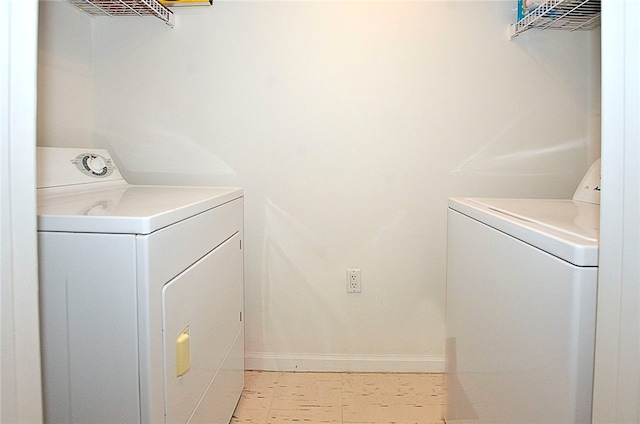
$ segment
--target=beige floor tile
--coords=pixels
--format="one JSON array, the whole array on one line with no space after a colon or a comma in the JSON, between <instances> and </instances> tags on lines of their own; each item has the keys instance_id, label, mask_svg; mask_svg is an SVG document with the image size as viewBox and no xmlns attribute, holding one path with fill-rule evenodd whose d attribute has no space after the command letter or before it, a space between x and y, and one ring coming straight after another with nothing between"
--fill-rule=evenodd
<instances>
[{"instance_id":1,"label":"beige floor tile","mask_svg":"<svg viewBox=\"0 0 640 424\"><path fill-rule=\"evenodd\" d=\"M245 374L245 388L242 394L233 416L232 423L259 423L263 424L267 422L276 386L280 373L274 372L247 371Z\"/></svg>"},{"instance_id":2,"label":"beige floor tile","mask_svg":"<svg viewBox=\"0 0 640 424\"><path fill-rule=\"evenodd\" d=\"M334 406L330 407L314 405L310 404L292 409L284 409L280 410L272 409L269 416L267 423L271 424L297 422L326 423L340 423L342 422L340 406Z\"/></svg>"},{"instance_id":3,"label":"beige floor tile","mask_svg":"<svg viewBox=\"0 0 640 424\"><path fill-rule=\"evenodd\" d=\"M249 423L264 424L268 422L268 411L254 411L244 410L240 413L234 413L234 414L230 423L233 424L242 424Z\"/></svg>"},{"instance_id":4,"label":"beige floor tile","mask_svg":"<svg viewBox=\"0 0 640 424\"><path fill-rule=\"evenodd\" d=\"M248 423L275 424L284 423L298 423L403 424L415 423L424 424L444 424L442 417L444 380L442 374L314 373L262 372L246 372L244 391L231 423L237 424Z\"/></svg>"},{"instance_id":5,"label":"beige floor tile","mask_svg":"<svg viewBox=\"0 0 640 424\"><path fill-rule=\"evenodd\" d=\"M270 413L269 423L292 422L313 422L322 423L341 422L342 411L341 404L341 375L337 373L283 373L276 387Z\"/></svg>"},{"instance_id":6,"label":"beige floor tile","mask_svg":"<svg viewBox=\"0 0 640 424\"><path fill-rule=\"evenodd\" d=\"M358 423L404 422L425 423L442 419L442 387L440 378L429 374L347 374L343 380L343 423Z\"/></svg>"},{"instance_id":7,"label":"beige floor tile","mask_svg":"<svg viewBox=\"0 0 640 424\"><path fill-rule=\"evenodd\" d=\"M273 408L277 408L280 402L287 402L291 400L317 401L324 404L331 403L340 404L342 386L341 375L336 373L283 373L275 387Z\"/></svg>"},{"instance_id":8,"label":"beige floor tile","mask_svg":"<svg viewBox=\"0 0 640 424\"><path fill-rule=\"evenodd\" d=\"M257 391L266 391L274 389L278 381L283 373L279 372L259 371L245 371L245 388Z\"/></svg>"}]
</instances>

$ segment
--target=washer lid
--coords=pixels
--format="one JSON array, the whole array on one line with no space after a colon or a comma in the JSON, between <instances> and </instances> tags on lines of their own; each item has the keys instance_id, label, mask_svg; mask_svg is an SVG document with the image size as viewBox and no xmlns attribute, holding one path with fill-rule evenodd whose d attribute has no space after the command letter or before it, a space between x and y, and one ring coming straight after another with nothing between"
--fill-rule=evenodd
<instances>
[{"instance_id":1,"label":"washer lid","mask_svg":"<svg viewBox=\"0 0 640 424\"><path fill-rule=\"evenodd\" d=\"M573 264L579 266L598 266L599 220L600 209L599 205L571 200L515 199L486 199L472 198L462 199L449 199L449 207L464 214Z\"/></svg>"},{"instance_id":2,"label":"washer lid","mask_svg":"<svg viewBox=\"0 0 640 424\"><path fill-rule=\"evenodd\" d=\"M86 189L70 188L60 188L38 189L38 231L105 233L136 234L147 234L243 196L242 190L238 188L210 187L152 186L129 185L122 181L102 184L98 191L95 185Z\"/></svg>"}]
</instances>

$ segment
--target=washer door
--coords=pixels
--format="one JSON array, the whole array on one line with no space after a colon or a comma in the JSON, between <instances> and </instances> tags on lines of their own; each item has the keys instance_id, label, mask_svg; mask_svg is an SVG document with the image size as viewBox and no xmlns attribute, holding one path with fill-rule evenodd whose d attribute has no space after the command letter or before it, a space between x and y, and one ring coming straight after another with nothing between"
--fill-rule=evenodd
<instances>
[{"instance_id":1,"label":"washer door","mask_svg":"<svg viewBox=\"0 0 640 424\"><path fill-rule=\"evenodd\" d=\"M199 404L209 389L214 388L213 382L225 357L241 330L242 290L242 255L239 245L239 235L237 233L164 286L162 294L163 316L164 367L166 423L188 423L196 411L200 417ZM229 417L226 411L212 411L203 420L210 423L227 422Z\"/></svg>"}]
</instances>

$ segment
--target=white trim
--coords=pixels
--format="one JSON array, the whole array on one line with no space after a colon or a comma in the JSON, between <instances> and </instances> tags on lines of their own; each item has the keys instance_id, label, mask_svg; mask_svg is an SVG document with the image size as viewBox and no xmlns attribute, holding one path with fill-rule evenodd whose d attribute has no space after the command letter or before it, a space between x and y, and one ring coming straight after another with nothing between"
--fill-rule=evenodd
<instances>
[{"instance_id":1,"label":"white trim","mask_svg":"<svg viewBox=\"0 0 640 424\"><path fill-rule=\"evenodd\" d=\"M278 354L262 352L245 352L245 369L250 370L279 371L307 371L330 372L397 372L420 373L443 373L445 357L437 355L429 356L366 355L309 354Z\"/></svg>"},{"instance_id":2,"label":"white trim","mask_svg":"<svg viewBox=\"0 0 640 424\"><path fill-rule=\"evenodd\" d=\"M640 174L640 53L640 3L636 0L602 2L602 183L600 249L593 408L592 423L597 424L624 423L639 423L640 419L640 322L638 317L640 313L640 265L638 259L640 255Z\"/></svg>"},{"instance_id":3,"label":"white trim","mask_svg":"<svg viewBox=\"0 0 640 424\"><path fill-rule=\"evenodd\" d=\"M0 36L2 40L0 52L0 159L0 249L1 335L0 368L1 372L0 413L0 422L38 423L42 421L42 409L39 336L35 174L37 62L38 0L0 0Z\"/></svg>"}]
</instances>

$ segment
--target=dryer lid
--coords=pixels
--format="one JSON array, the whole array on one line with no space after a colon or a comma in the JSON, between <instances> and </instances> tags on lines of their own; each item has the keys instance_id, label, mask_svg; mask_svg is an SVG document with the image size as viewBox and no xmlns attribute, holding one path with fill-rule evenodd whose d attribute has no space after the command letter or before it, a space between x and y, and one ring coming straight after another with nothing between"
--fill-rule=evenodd
<instances>
[{"instance_id":1,"label":"dryer lid","mask_svg":"<svg viewBox=\"0 0 640 424\"><path fill-rule=\"evenodd\" d=\"M38 202L38 231L48 231L130 234L147 234L233 200L242 197L242 190L237 188L120 185L105 190L57 193L39 191Z\"/></svg>"},{"instance_id":2,"label":"dryer lid","mask_svg":"<svg viewBox=\"0 0 640 424\"><path fill-rule=\"evenodd\" d=\"M230 187L215 187L130 185L121 176L114 162L105 149L42 148L38 149L38 231L45 231L132 234L147 234L243 196L242 189Z\"/></svg>"}]
</instances>

